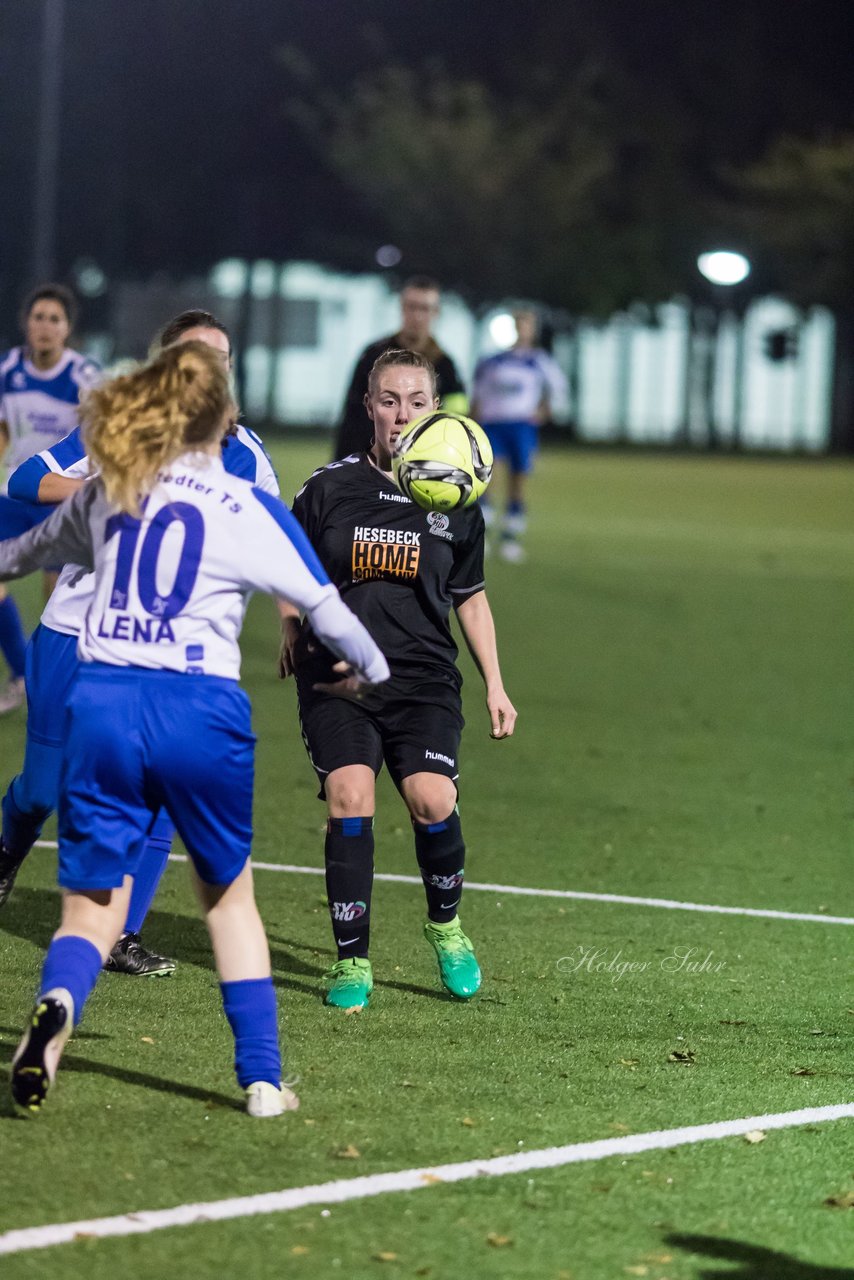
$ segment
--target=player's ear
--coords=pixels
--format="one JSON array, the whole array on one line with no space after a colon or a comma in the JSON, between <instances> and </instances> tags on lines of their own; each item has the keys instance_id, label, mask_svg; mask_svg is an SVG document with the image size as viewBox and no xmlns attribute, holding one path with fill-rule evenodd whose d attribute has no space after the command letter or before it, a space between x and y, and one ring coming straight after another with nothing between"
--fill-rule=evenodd
<instances>
[{"instance_id":1,"label":"player's ear","mask_svg":"<svg viewBox=\"0 0 854 1280\"><path fill-rule=\"evenodd\" d=\"M371 401L370 394L366 393L363 398L363 404L370 420L374 422L374 415Z\"/></svg>"}]
</instances>

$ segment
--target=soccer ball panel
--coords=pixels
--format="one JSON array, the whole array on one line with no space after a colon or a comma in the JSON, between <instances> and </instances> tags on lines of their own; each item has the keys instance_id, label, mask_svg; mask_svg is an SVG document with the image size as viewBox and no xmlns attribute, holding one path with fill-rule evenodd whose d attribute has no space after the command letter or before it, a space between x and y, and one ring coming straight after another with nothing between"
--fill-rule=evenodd
<instances>
[{"instance_id":1,"label":"soccer ball panel","mask_svg":"<svg viewBox=\"0 0 854 1280\"><path fill-rule=\"evenodd\" d=\"M398 486L404 494L424 509L446 512L471 505L484 493L491 477L493 458L488 438L478 424L465 416L433 411L408 424L399 437L392 460L393 473Z\"/></svg>"}]
</instances>

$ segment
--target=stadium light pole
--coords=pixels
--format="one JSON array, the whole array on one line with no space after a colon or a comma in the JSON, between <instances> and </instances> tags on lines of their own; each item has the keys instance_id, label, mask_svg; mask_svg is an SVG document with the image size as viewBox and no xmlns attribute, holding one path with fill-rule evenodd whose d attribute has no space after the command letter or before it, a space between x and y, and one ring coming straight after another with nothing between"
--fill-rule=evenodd
<instances>
[{"instance_id":1,"label":"stadium light pole","mask_svg":"<svg viewBox=\"0 0 854 1280\"><path fill-rule=\"evenodd\" d=\"M65 0L44 0L39 85L39 103L32 253L30 268L33 284L44 280L53 274L55 263L56 215L58 176L62 51Z\"/></svg>"},{"instance_id":2,"label":"stadium light pole","mask_svg":"<svg viewBox=\"0 0 854 1280\"><path fill-rule=\"evenodd\" d=\"M697 267L700 273L712 287L713 319L708 336L709 346L706 359L705 380L706 423L709 444L717 444L717 426L714 408L714 380L721 315L731 300L732 290L746 280L751 270L751 263L745 255L733 250L718 249L701 253L697 259ZM738 319L733 377L733 424L735 439L739 437L741 428L744 351L743 320Z\"/></svg>"}]
</instances>

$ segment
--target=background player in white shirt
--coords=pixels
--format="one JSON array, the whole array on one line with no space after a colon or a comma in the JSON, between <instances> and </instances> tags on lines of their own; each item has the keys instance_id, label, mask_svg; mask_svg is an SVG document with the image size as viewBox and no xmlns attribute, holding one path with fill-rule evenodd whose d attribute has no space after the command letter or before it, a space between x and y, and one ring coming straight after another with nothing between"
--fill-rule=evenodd
<instances>
[{"instance_id":1,"label":"background player in white shirt","mask_svg":"<svg viewBox=\"0 0 854 1280\"><path fill-rule=\"evenodd\" d=\"M555 360L544 350L535 346L538 329L537 317L533 311L521 310L513 314L518 338L511 348L481 360L476 368L471 413L482 424L490 439L496 460L504 463L507 470L507 498L499 546L501 557L519 563L525 556L520 540L526 529L526 478L531 469L538 441L538 428L550 412L564 404L567 394L566 378ZM482 502L485 518L490 519L489 501Z\"/></svg>"},{"instance_id":2,"label":"background player in white shirt","mask_svg":"<svg viewBox=\"0 0 854 1280\"><path fill-rule=\"evenodd\" d=\"M33 531L0 545L0 578L17 577L58 558L95 571L93 598L79 640L80 670L70 698L60 801L59 881L64 890L62 920L45 958L39 998L12 1065L12 1094L18 1105L37 1112L56 1073L59 1056L126 918L131 882L153 816L165 806L191 855L196 888L211 936L225 1010L235 1037L235 1065L251 1116L276 1115L298 1103L282 1085L275 998L266 936L255 903L249 862L254 748L247 697L239 687L239 635L248 598L254 589L281 596L307 612L316 634L344 661L348 686L386 680L389 667L365 629L343 603L297 523L281 502L224 469L220 441L235 410L226 369L209 346L191 341L169 347L146 366L95 391L84 406L85 439L98 474Z\"/></svg>"},{"instance_id":3,"label":"background player in white shirt","mask_svg":"<svg viewBox=\"0 0 854 1280\"><path fill-rule=\"evenodd\" d=\"M76 318L76 302L71 292L62 285L46 284L31 292L20 315L26 343L11 350L0 361L0 448L4 471L0 493L6 493L6 477L29 457L58 443L77 426L80 394L99 380L101 371L93 361L66 346ZM24 659L25 639L16 603L0 586L0 648L10 668L10 678L4 690L0 690L0 715L21 706L24 698ZM45 594L47 598L55 580L55 574L45 574Z\"/></svg>"},{"instance_id":4,"label":"background player in white shirt","mask_svg":"<svg viewBox=\"0 0 854 1280\"><path fill-rule=\"evenodd\" d=\"M5 905L19 870L41 832L42 826L57 805L66 705L78 668L76 645L93 594L93 575L73 564L66 564L29 645L26 681L28 707L26 751L23 768L3 795L0 837L0 909ZM106 969L134 976L166 976L176 968L175 961L144 946L139 934L168 860L175 831L164 812L153 825L135 876L125 929L108 958ZM74 494L90 475L90 467L79 427L57 445L27 460L8 480L11 497L32 504L56 503ZM237 425L221 441L222 460L227 473L243 477L273 496L280 496L277 476L259 438ZM188 310L168 321L151 346L154 354L175 342L201 340L218 352L226 368L231 369L231 345L226 327L207 311Z\"/></svg>"}]
</instances>

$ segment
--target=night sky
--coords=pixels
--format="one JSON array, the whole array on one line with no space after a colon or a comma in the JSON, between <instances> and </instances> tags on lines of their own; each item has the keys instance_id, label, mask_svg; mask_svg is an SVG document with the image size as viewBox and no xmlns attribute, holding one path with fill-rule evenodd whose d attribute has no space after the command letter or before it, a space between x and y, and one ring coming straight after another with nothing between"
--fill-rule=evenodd
<instances>
[{"instance_id":1,"label":"night sky","mask_svg":"<svg viewBox=\"0 0 854 1280\"><path fill-rule=\"evenodd\" d=\"M386 64L444 67L451 76L481 81L497 96L546 102L557 81L584 73L601 79L603 101L626 93L635 115L683 121L689 138L681 160L688 184L711 192L724 168L752 161L779 132L817 138L854 130L854 78L850 74L854 7L849 0L721 0L713 5L680 0L508 3L494 0L91 0L66 0L57 274L67 276L74 261L91 256L111 275L130 277L203 269L222 257L311 257L353 270L373 269L373 251L387 230L309 142L288 108L302 90L293 70L295 53L314 67L315 81L346 97L351 84ZM30 251L41 0L4 0L0 8L0 206L3 224L0 297L5 306L26 284ZM439 175L424 199L436 198Z\"/></svg>"}]
</instances>

